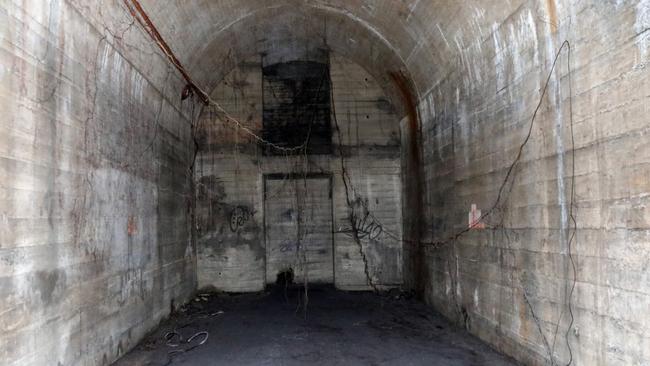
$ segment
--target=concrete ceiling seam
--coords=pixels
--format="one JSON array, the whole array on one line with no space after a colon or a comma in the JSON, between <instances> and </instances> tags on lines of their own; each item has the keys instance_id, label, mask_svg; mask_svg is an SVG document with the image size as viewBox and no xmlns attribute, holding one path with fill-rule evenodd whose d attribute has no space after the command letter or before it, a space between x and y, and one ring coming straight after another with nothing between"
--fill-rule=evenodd
<instances>
[{"instance_id":1,"label":"concrete ceiling seam","mask_svg":"<svg viewBox=\"0 0 650 366\"><path fill-rule=\"evenodd\" d=\"M406 67L406 61L401 55L397 48L377 29L370 24L370 23L355 15L351 12L345 9L323 4L324 5L311 5L312 7L323 10L332 12L336 12L345 16L355 22L360 24L369 31L382 41L389 49L393 51Z\"/></svg>"}]
</instances>

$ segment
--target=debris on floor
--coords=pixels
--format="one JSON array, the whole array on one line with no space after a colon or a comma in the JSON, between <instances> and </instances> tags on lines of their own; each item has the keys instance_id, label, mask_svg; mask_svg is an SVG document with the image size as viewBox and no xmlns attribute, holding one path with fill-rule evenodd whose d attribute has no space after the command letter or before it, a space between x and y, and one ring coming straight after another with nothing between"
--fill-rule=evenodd
<instances>
[{"instance_id":1,"label":"debris on floor","mask_svg":"<svg viewBox=\"0 0 650 366\"><path fill-rule=\"evenodd\" d=\"M516 363L494 351L476 338L450 323L427 306L398 291L376 294L368 292L342 292L330 287L310 286L307 318L294 310L303 293L302 288L295 286L287 288L278 286L262 293L246 294L203 293L196 296L200 301L192 301L175 313L144 341L115 364L115 366L212 365L444 365L515 365Z\"/></svg>"}]
</instances>

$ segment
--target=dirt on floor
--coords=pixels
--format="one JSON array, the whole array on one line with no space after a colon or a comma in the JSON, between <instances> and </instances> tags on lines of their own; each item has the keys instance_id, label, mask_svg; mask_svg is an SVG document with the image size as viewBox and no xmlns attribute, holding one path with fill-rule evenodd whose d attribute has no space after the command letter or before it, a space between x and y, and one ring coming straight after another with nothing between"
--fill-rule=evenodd
<instances>
[{"instance_id":1,"label":"dirt on floor","mask_svg":"<svg viewBox=\"0 0 650 366\"><path fill-rule=\"evenodd\" d=\"M479 340L453 325L425 305L396 292L377 294L365 292L342 292L330 287L315 287L311 286L305 298L303 289L296 287L274 287L263 293L249 294L200 293L194 300L175 313L134 349L117 362L114 366L148 365L152 366L173 365L421 365L515 365L515 362L497 353Z\"/></svg>"}]
</instances>

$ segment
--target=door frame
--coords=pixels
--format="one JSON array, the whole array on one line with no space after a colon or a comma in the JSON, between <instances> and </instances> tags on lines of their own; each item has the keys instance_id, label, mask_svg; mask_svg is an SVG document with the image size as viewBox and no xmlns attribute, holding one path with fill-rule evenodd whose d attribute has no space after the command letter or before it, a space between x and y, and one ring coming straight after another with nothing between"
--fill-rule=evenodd
<instances>
[{"instance_id":1,"label":"door frame","mask_svg":"<svg viewBox=\"0 0 650 366\"><path fill-rule=\"evenodd\" d=\"M268 286L267 270L268 252L267 248L266 217L267 185L267 180L282 180L305 179L327 179L329 188L328 196L330 200L331 229L332 263L332 285L336 286L336 250L334 232L334 213L333 190L333 173L310 172L308 173L267 173L263 174L263 200L262 205L264 245L264 249L265 253L264 258L264 288Z\"/></svg>"}]
</instances>

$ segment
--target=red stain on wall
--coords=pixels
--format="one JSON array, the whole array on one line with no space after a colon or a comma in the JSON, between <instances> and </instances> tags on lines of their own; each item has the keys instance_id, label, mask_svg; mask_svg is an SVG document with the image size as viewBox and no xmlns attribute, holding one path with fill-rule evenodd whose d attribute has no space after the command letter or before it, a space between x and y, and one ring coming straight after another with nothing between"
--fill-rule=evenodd
<instances>
[{"instance_id":1,"label":"red stain on wall","mask_svg":"<svg viewBox=\"0 0 650 366\"><path fill-rule=\"evenodd\" d=\"M137 233L137 224L136 220L134 216L130 216L128 220L127 227L127 232L130 237L136 233Z\"/></svg>"},{"instance_id":2,"label":"red stain on wall","mask_svg":"<svg viewBox=\"0 0 650 366\"><path fill-rule=\"evenodd\" d=\"M478 210L476 204L472 204L471 209L469 213L469 229L484 229L485 227L485 223L481 222L482 216L481 210Z\"/></svg>"}]
</instances>

